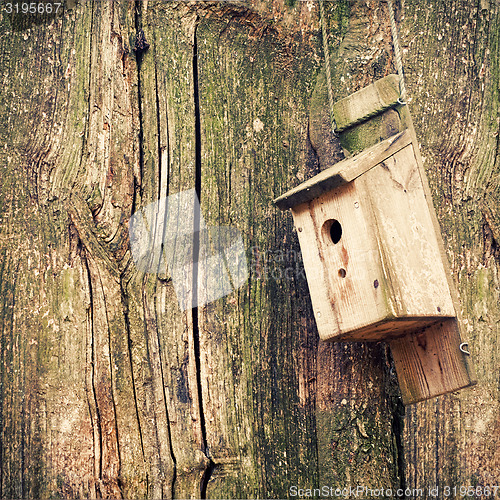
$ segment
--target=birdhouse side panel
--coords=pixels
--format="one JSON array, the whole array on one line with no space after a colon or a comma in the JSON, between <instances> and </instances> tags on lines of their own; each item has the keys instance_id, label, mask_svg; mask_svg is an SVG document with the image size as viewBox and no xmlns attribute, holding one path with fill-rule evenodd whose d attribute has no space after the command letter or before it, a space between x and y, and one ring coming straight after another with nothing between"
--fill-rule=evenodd
<instances>
[{"instance_id":1,"label":"birdhouse side panel","mask_svg":"<svg viewBox=\"0 0 500 500\"><path fill-rule=\"evenodd\" d=\"M321 196L309 202L294 207L292 211L297 229L315 317L320 337L325 340L340 340L349 333L394 317L388 298L385 293L384 277L376 241L367 193L357 188L354 181Z\"/></svg>"},{"instance_id":2,"label":"birdhouse side panel","mask_svg":"<svg viewBox=\"0 0 500 500\"><path fill-rule=\"evenodd\" d=\"M371 206L384 270L395 312L397 317L434 317L438 320L443 317L455 317L455 311L439 246L425 194L420 172L412 143L393 155L360 177L370 195Z\"/></svg>"}]
</instances>

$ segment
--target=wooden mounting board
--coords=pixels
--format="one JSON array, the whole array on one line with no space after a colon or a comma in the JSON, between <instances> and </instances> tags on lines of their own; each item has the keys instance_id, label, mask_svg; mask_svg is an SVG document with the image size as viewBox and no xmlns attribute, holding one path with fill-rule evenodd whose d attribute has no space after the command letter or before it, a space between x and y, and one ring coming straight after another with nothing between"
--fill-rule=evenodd
<instances>
[{"instance_id":1,"label":"wooden mounting board","mask_svg":"<svg viewBox=\"0 0 500 500\"><path fill-rule=\"evenodd\" d=\"M391 74L363 88L334 104L333 108L336 124L336 132L339 133L385 111L397 105L400 94L399 84L400 80L397 74Z\"/></svg>"}]
</instances>

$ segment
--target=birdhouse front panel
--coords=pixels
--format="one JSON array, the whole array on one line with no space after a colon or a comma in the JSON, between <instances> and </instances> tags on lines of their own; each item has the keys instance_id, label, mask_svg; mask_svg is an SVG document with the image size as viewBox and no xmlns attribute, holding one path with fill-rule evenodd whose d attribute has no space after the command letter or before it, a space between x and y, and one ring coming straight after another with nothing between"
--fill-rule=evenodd
<instances>
[{"instance_id":1,"label":"birdhouse front panel","mask_svg":"<svg viewBox=\"0 0 500 500\"><path fill-rule=\"evenodd\" d=\"M390 304L382 286L383 272L369 206L360 199L357 186L352 182L309 202L303 203L292 209L295 224L297 229L315 317L319 333L322 339L327 339L358 330L368 325L385 320L390 314ZM375 279L381 280L376 288L373 284Z\"/></svg>"},{"instance_id":2,"label":"birdhouse front panel","mask_svg":"<svg viewBox=\"0 0 500 500\"><path fill-rule=\"evenodd\" d=\"M315 316L321 338L335 340L377 340L397 337L447 317L455 317L455 312L448 283L412 143L402 133L399 142L393 138L335 166L327 174L334 178L340 172L353 179L329 190L314 198L291 207L299 238Z\"/></svg>"}]
</instances>

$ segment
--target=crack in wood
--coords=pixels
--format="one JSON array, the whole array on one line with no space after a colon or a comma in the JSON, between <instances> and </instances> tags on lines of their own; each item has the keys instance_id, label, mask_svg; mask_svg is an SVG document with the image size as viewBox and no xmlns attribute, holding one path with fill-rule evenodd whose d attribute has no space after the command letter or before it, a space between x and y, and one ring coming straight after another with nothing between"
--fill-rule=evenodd
<instances>
[{"instance_id":1,"label":"crack in wood","mask_svg":"<svg viewBox=\"0 0 500 500\"><path fill-rule=\"evenodd\" d=\"M203 452L208 459L208 463L202 475L200 488L201 498L206 498L207 487L213 468L213 462L208 453L205 418L203 400L203 392L201 374L200 337L198 311L197 303L198 297L198 263L200 248L199 234L200 228L200 219L201 213L200 216L194 216L194 222L193 235L194 239L193 260L193 293L192 297L193 303L192 318L193 330L192 330L196 372L196 384L198 395L199 412ZM194 30L193 39L193 57L192 62L194 98L195 126L195 190L199 200L201 203L201 181L202 171L201 148L201 127L199 86L198 63L198 51L197 28L199 20L197 18Z\"/></svg>"},{"instance_id":2,"label":"crack in wood","mask_svg":"<svg viewBox=\"0 0 500 500\"><path fill-rule=\"evenodd\" d=\"M136 181L139 187L141 199L143 195L144 160L144 151L143 147L144 141L144 136L142 92L142 88L141 69L143 57L143 50L135 51L136 56L137 70L137 94L138 116L139 132L138 136L139 150L139 179ZM135 26L138 34L142 30L142 1L136 0L135 3Z\"/></svg>"},{"instance_id":3,"label":"crack in wood","mask_svg":"<svg viewBox=\"0 0 500 500\"><path fill-rule=\"evenodd\" d=\"M103 466L102 462L103 446L101 419L97 394L96 388L95 373L96 369L95 356L94 313L94 302L92 281L90 267L86 255L82 254L82 261L86 273L89 295L89 306L88 317L90 336L90 360L91 372L90 376L91 382L91 393L93 401L93 405L95 410L95 421L96 429L94 426L94 421L91 414L91 420L94 431L93 435L95 444L95 429L97 430L98 447L95 451L94 458L94 463L97 458L97 474L100 482L102 479L102 470Z\"/></svg>"}]
</instances>

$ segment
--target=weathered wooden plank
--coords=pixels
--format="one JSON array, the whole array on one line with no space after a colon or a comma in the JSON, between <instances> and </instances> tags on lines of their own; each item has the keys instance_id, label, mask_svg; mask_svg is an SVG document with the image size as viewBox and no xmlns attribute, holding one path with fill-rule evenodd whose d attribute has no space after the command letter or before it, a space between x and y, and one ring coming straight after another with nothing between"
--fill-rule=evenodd
<instances>
[{"instance_id":1,"label":"weathered wooden plank","mask_svg":"<svg viewBox=\"0 0 500 500\"><path fill-rule=\"evenodd\" d=\"M15 256L17 272L27 277L18 286L2 273L7 303L10 289L15 292L17 312L11 325L6 325L11 336L8 342L21 348L14 358L17 377L2 369L2 388L11 385L23 401L2 406L2 495L13 498L58 496L72 498L146 496L148 472L141 447L141 431L134 403L133 370L127 355L128 345L120 279L127 233L123 220L129 215L132 199L132 172L137 160L133 138L137 136L136 111L131 93L136 68L127 55L124 41L133 25L134 12L130 5L102 3L90 9L83 6L48 25L32 26L23 48L27 54L36 53L36 58L16 56L7 64L9 84L13 85L12 101L23 113L16 112L17 125L8 127L15 135L1 141L12 145L9 152L20 172L9 172L13 198L8 253ZM2 24L2 35L20 47L15 40L26 35ZM28 106L15 103L24 92L31 95ZM78 193L76 201L69 201L70 191ZM2 179L2 192L10 185ZM57 45L57 58L52 58Z\"/></svg>"},{"instance_id":2,"label":"weathered wooden plank","mask_svg":"<svg viewBox=\"0 0 500 500\"><path fill-rule=\"evenodd\" d=\"M173 456L168 437L169 421L161 389L177 391L176 377L189 371L189 380L197 375L184 356L194 354L192 337L173 332L174 342L192 343L168 354L171 364L159 362L173 327L189 332L189 318L178 315L175 296L169 282L133 276L127 267L119 285L109 267L123 248L123 227L131 210L130 173L136 176L137 207L168 189L169 156L159 154L173 139L172 156L190 159L191 140L175 142L193 125L188 118L170 137L163 126L154 135L156 111L167 117L167 96L188 111L168 114L169 119L189 115L189 85L180 84L180 93L158 94L143 87L144 107L159 107L144 113L146 141L142 175L136 147L138 112L126 102L136 94L138 75L154 79L150 60L138 70L130 45L142 16L132 3L126 16L117 1L93 9L82 3L60 21L16 32L3 11L1 37L4 71L2 122L0 240L2 435L2 495L7 498L60 496L70 498L172 496ZM405 470L407 487L416 488L447 484L498 485L498 287L498 215L495 209L480 211L480 201L495 185L490 178L497 152L498 34L498 12L487 1L472 7L463 1L447 1L436 16L420 2L405 1L407 73L422 144L438 214L461 293L464 312L463 330L470 336L470 350L480 359L478 388L408 408L402 440L397 398L382 345L321 343L315 369L315 335L303 279L288 288L275 281L251 282L248 302L238 302L239 313L228 320L234 342L227 350L236 360L241 353L254 364L245 365L249 379L259 370L271 372L241 398L255 403L255 448L262 449L255 489L267 495L280 480L290 483L295 464L282 460L283 443L306 422L311 438L301 450L302 464L317 451L319 460L310 462L319 472L321 484L347 485L363 481L375 488L401 486ZM348 93L391 65L386 11L363 2L331 2L326 6L330 40L343 40L334 63L335 91ZM284 130L259 141L243 132L242 152L225 156L248 167L248 184L257 183L243 200L248 210L269 200L269 185L278 193L311 173L282 143ZM298 247L289 220L262 209L249 230L263 252L274 252L282 246L265 245L271 234ZM79 239L62 203L61 186L81 193L96 218L97 235ZM289 366L297 367L299 403L318 401L316 417L296 418L288 427L281 423L294 373ZM213 471L212 492L224 492L224 474L245 476L221 455ZM202 456L201 467L178 475L182 491L190 494L189 473L198 486L205 462ZM260 41L267 28L276 42L288 32L280 20L248 37ZM177 57L162 57L155 74L161 80L164 69L175 82ZM218 13L229 27L249 19L222 9ZM171 190L191 188L189 160L181 165L186 174ZM93 239L101 242L102 252L86 265ZM270 10L263 2L253 2L250 19ZM202 361L212 372L206 380L218 382L211 355ZM173 29L192 20L184 9ZM169 315L156 336L155 316ZM224 172L231 187L237 184L231 168ZM174 367L169 379L160 383L163 369ZM266 66L276 74L294 65ZM215 6L199 3L202 18ZM308 70L300 81L314 82L314 71ZM253 162L267 146L266 163ZM287 177L264 174L286 168ZM307 19L318 20L314 4ZM313 487L316 476L302 474ZM90 320L98 312L110 319ZM278 306L265 309L268 297ZM124 262L117 258L117 268L122 274ZM193 416L179 411L185 423ZM186 449L195 447L189 433ZM315 33L304 30L314 45ZM371 61L359 55L369 50ZM105 419L99 432L100 410ZM246 321L247 308L255 313ZM335 9L347 12L339 19ZM359 17L364 8L370 17ZM170 291L154 293L161 286Z\"/></svg>"},{"instance_id":3,"label":"weathered wooden plank","mask_svg":"<svg viewBox=\"0 0 500 500\"><path fill-rule=\"evenodd\" d=\"M209 464L206 454L197 362L197 331L192 309L180 311L170 269L158 274L152 270L147 274L136 272L129 286L133 299L134 334L137 344L137 385L141 387L142 412L144 416L146 451L152 470L151 484L157 497L201 498L204 474ZM137 209L173 194L194 188L196 184L196 128L195 87L193 63L196 14L185 5L159 1L148 4L141 20L150 49L141 55L140 105L142 110L143 138L142 196L138 198Z\"/></svg>"},{"instance_id":4,"label":"weathered wooden plank","mask_svg":"<svg viewBox=\"0 0 500 500\"><path fill-rule=\"evenodd\" d=\"M116 442L105 446L117 455L109 465L96 461L102 469L102 481L106 486L102 494L130 496L136 491L158 491L158 450L152 444L154 435L153 410L145 407L144 401L152 399L151 388L142 383L142 358L140 351L144 352L144 321L136 321L134 304L136 295L123 278L123 270L128 267L128 234L126 221L135 207L133 194L136 185L141 185L139 146L134 139L140 137L139 109L136 93L132 90L137 89L137 62L129 51L128 34L135 31L135 9L130 5L101 4L93 11L99 27L93 36L91 65L97 65L90 73L89 133L86 139L85 167L78 181L95 221L95 235L106 250L110 259L115 260L120 271L120 277L113 276L108 269L109 265L92 246L88 248L88 269L93 316L89 327L95 340L93 361L101 370L94 373L96 407L94 421L105 442L115 436ZM106 428L102 427L101 402L107 400ZM98 386L101 379L109 378L109 388ZM76 208L82 210L82 215L90 227L90 218L77 203ZM103 15L110 18L100 26ZM97 483L98 491L103 487Z\"/></svg>"},{"instance_id":5,"label":"weathered wooden plank","mask_svg":"<svg viewBox=\"0 0 500 500\"><path fill-rule=\"evenodd\" d=\"M139 129L136 102L131 92L136 74L136 63L123 55L128 51L126 41L129 30L134 29L134 11L130 5L99 4L93 11L92 42L86 68L90 67L87 95L83 92L75 97L79 105L86 101L88 131L83 142L82 162L79 168L60 160L52 186L55 193L71 189L73 177L75 181L76 202L68 201L70 214L78 211L80 221L75 217L75 246L80 238L84 247L83 256L84 270L88 281L87 288L89 307L87 328L88 348L87 391L96 444L94 461L96 474L95 488L101 496L114 495L128 496L135 491L147 491L146 481L152 470L143 462L137 466L144 456L142 438L145 428L137 412L135 366L128 354L130 348L124 291L119 275L126 265L125 253L128 242L127 226L123 222L129 215L132 208L133 178L138 160L137 146L131 138L136 137ZM82 77L78 71L73 77L76 81Z\"/></svg>"},{"instance_id":6,"label":"weathered wooden plank","mask_svg":"<svg viewBox=\"0 0 500 500\"><path fill-rule=\"evenodd\" d=\"M498 366L500 362L499 337L500 313L498 246L485 224L490 214L483 215L481 207L485 194L498 192L498 124L499 54L497 49L500 39L498 8L487 2L474 5L462 0L448 0L442 4L442 11L432 13L418 0L405 1L404 16L400 20L401 45L409 49L403 56L412 113L430 187L429 200L434 204L444 241L444 251L450 262L450 277L459 292L461 305L458 311L462 340L468 341L479 383L471 389L407 407L404 425L404 467L408 486L425 488L440 485L440 492L445 484L493 486L500 483L500 464L498 451L500 447ZM471 66L479 67L479 73L467 71ZM477 37L471 37L471 29L477 30Z\"/></svg>"},{"instance_id":7,"label":"weathered wooden plank","mask_svg":"<svg viewBox=\"0 0 500 500\"><path fill-rule=\"evenodd\" d=\"M346 159L325 170L274 200L274 202L280 209L285 210L318 197L323 194L352 181L402 148L406 146L411 142L411 138L408 132L404 131L379 143L351 158Z\"/></svg>"},{"instance_id":8,"label":"weathered wooden plank","mask_svg":"<svg viewBox=\"0 0 500 500\"><path fill-rule=\"evenodd\" d=\"M336 132L340 133L346 129L352 127L377 115L397 105L400 96L399 83L399 76L395 74L391 74L363 88L334 104L333 111L336 122Z\"/></svg>"},{"instance_id":9,"label":"weathered wooden plank","mask_svg":"<svg viewBox=\"0 0 500 500\"><path fill-rule=\"evenodd\" d=\"M276 192L291 184L296 169L302 172L307 161L307 102L304 98L311 82L299 78L300 72L313 70L315 62L310 58L312 48L300 40L301 34L293 41L279 42L271 32L255 37L263 28L263 19L255 18L249 13L243 24L207 17L197 28L202 146L201 206L207 225L229 225L241 231L245 243L249 277L243 288L199 309L200 358L207 443L214 466L207 487L207 498L223 498L288 497L288 486L317 480L317 453L314 430L314 381L305 374L315 366L313 345L317 343L317 335L307 320L308 297L297 241L288 239L292 231L291 220L282 223L280 213L272 209L270 202ZM274 159L278 156L283 159L277 165Z\"/></svg>"},{"instance_id":10,"label":"weathered wooden plank","mask_svg":"<svg viewBox=\"0 0 500 500\"><path fill-rule=\"evenodd\" d=\"M390 361L389 349L379 343L330 343L320 342L318 361L317 426L321 484L329 484L341 487L345 484L367 484L375 488L383 486L397 489L404 481L397 466L400 449L397 429L400 407L396 377L388 369ZM340 99L369 84L375 79L383 77L387 71L392 52L386 5L382 2L379 9L374 9L368 2L324 2L330 15L328 21L334 100ZM400 130L385 125L385 114L398 115L393 109L376 118L383 122L379 130L371 130L373 134L365 138L375 142L389 137ZM324 155L325 149L317 146L325 135L320 133L315 138L315 149L319 156L320 167L332 165L332 160ZM314 111L319 114L322 108L326 117L324 123L328 123L328 100L325 89L323 103L317 102ZM346 8L346 17L338 19L334 6ZM378 461L375 455L388 457L384 465ZM352 128L339 135L347 135ZM311 122L311 128L315 125L316 120ZM365 150L368 146L364 144L361 150ZM356 153L344 146L352 154ZM375 119L363 124L372 123Z\"/></svg>"}]
</instances>

